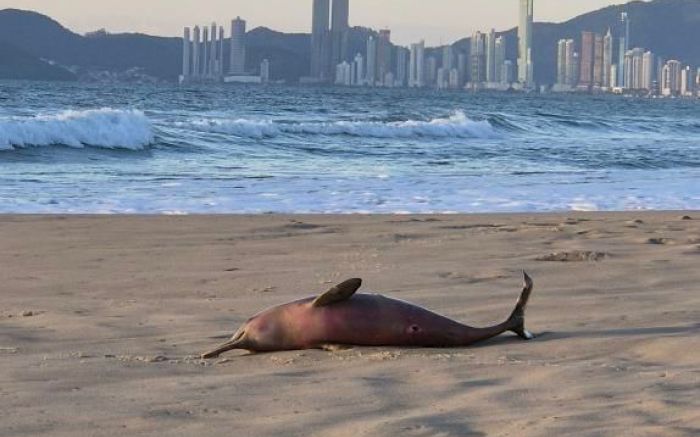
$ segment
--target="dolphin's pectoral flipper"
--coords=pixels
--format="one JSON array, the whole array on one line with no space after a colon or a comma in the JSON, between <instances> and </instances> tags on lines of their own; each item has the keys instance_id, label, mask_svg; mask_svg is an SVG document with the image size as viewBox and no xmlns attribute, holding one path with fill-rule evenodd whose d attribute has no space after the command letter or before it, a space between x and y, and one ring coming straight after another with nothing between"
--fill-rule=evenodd
<instances>
[{"instance_id":1,"label":"dolphin's pectoral flipper","mask_svg":"<svg viewBox=\"0 0 700 437\"><path fill-rule=\"evenodd\" d=\"M533 289L533 281L524 271L524 287L515 309L509 319L509 321L512 325L511 331L518 335L521 338L525 340L530 340L536 337L525 328L525 311Z\"/></svg>"},{"instance_id":2,"label":"dolphin's pectoral flipper","mask_svg":"<svg viewBox=\"0 0 700 437\"><path fill-rule=\"evenodd\" d=\"M346 281L332 288L314 300L313 305L315 307L321 307L330 305L350 299L357 291L362 286L362 279L354 278Z\"/></svg>"}]
</instances>

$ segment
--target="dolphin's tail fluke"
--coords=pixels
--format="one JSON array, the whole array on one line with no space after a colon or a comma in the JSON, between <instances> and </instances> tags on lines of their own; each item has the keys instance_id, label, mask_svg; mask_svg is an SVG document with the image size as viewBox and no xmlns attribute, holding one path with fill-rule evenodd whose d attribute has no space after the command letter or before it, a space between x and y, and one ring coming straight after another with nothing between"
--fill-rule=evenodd
<instances>
[{"instance_id":1,"label":"dolphin's tail fluke","mask_svg":"<svg viewBox=\"0 0 700 437\"><path fill-rule=\"evenodd\" d=\"M534 335L525 328L525 311L533 289L533 281L524 271L524 287L516 306L508 321L509 326L512 326L509 330L515 333L521 338L525 340L530 340L534 338Z\"/></svg>"}]
</instances>

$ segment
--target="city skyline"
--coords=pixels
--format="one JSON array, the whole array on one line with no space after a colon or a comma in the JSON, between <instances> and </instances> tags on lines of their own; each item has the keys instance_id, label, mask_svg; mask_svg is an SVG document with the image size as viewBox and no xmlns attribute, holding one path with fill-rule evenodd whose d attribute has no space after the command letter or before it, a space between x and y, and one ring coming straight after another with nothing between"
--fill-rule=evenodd
<instances>
[{"instance_id":1,"label":"city skyline","mask_svg":"<svg viewBox=\"0 0 700 437\"><path fill-rule=\"evenodd\" d=\"M7 8L29 9L52 16L74 31L84 33L104 28L110 32L141 32L153 35L181 37L183 27L195 22L210 22L213 18L222 21L238 16L244 16L252 28L263 26L286 32L298 32L309 33L311 26L311 17L307 10L312 0L214 0L203 3L189 0L180 0L178 8L172 8L172 1L158 0L149 0L149 15L142 14L143 3L132 0L104 0L98 4L85 0L72 0L70 6L47 0L0 0L0 9ZM392 42L405 46L423 39L428 46L450 43L483 28L484 21L499 31L518 26L518 9L500 2L496 5L486 0L473 0L466 4L457 0L438 0L428 5L418 0L386 0L378 4L370 0L354 0L349 17L350 25L361 25L376 28L392 28ZM535 17L537 21L565 21L578 15L601 7L628 2L617 0L575 0L564 2L557 0L539 0ZM284 14L270 14L269 10L284 10ZM400 7L401 14L391 13ZM288 7L292 1L297 7Z\"/></svg>"}]
</instances>

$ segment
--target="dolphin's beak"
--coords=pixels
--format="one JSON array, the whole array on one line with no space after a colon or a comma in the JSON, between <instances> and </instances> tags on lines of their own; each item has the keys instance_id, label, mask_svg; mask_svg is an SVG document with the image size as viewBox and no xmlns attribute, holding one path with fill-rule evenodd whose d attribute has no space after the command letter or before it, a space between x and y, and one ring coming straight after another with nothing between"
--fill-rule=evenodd
<instances>
[{"instance_id":1,"label":"dolphin's beak","mask_svg":"<svg viewBox=\"0 0 700 437\"><path fill-rule=\"evenodd\" d=\"M245 331L241 330L233 336L231 340L212 351L201 355L202 359L210 359L219 357L222 354L228 351L236 349L245 349L246 341L244 337L244 332Z\"/></svg>"}]
</instances>

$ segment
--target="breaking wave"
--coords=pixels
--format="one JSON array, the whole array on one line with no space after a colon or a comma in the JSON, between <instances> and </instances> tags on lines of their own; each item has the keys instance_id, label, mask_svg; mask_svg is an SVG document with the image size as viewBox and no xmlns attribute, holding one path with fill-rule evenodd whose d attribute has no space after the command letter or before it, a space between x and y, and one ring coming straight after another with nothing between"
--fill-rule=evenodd
<instances>
[{"instance_id":1,"label":"breaking wave","mask_svg":"<svg viewBox=\"0 0 700 437\"><path fill-rule=\"evenodd\" d=\"M501 136L487 120L479 121L471 120L462 112L457 112L448 118L438 118L428 121L413 120L390 122L356 121L289 123L243 119L229 120L200 120L189 123L192 128L209 132L232 135L240 137L261 139L287 135L297 135L301 134L310 135L366 137L371 138L495 138Z\"/></svg>"},{"instance_id":2,"label":"breaking wave","mask_svg":"<svg viewBox=\"0 0 700 437\"><path fill-rule=\"evenodd\" d=\"M78 111L70 110L53 115L45 115L30 117L20 117L8 119L0 119L0 150L11 150L17 148L58 145L79 148L86 147L96 147L114 149L140 150L152 143L154 139L153 129L150 121L141 111L104 108L104 109Z\"/></svg>"}]
</instances>

